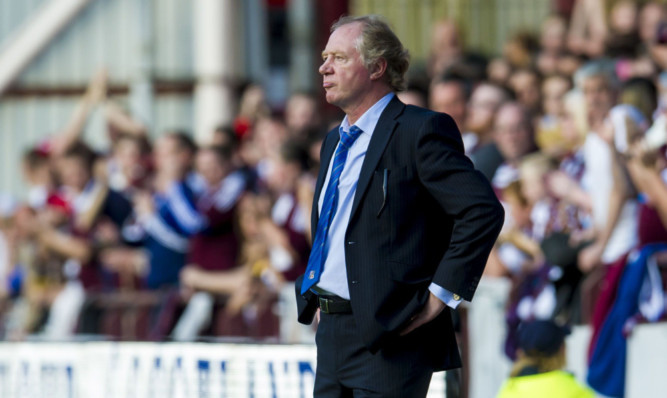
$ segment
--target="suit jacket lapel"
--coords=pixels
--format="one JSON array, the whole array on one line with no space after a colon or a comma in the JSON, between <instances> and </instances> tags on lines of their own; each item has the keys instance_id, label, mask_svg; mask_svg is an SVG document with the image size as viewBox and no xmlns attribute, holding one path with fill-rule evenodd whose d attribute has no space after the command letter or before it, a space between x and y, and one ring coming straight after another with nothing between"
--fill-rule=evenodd
<instances>
[{"instance_id":1,"label":"suit jacket lapel","mask_svg":"<svg viewBox=\"0 0 667 398\"><path fill-rule=\"evenodd\" d=\"M328 133L323 144L324 147L321 153L321 163L317 180L314 194L311 218L311 233L312 241L314 241L319 217L318 204L321 193L334 152L340 139L339 131L339 127L336 127Z\"/></svg>"},{"instance_id":2,"label":"suit jacket lapel","mask_svg":"<svg viewBox=\"0 0 667 398\"><path fill-rule=\"evenodd\" d=\"M354 197L350 218L352 220L367 189L374 171L392 135L397 124L396 119L402 112L405 106L395 95L383 112L373 132L362 166Z\"/></svg>"}]
</instances>

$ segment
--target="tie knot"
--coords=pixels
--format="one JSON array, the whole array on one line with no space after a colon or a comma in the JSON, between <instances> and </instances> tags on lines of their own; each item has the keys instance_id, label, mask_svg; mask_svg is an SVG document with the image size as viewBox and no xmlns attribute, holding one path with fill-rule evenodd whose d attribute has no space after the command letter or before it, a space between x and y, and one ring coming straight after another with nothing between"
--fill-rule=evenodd
<instances>
[{"instance_id":1,"label":"tie knot","mask_svg":"<svg viewBox=\"0 0 667 398\"><path fill-rule=\"evenodd\" d=\"M350 131L346 132L341 128L340 133L341 131L341 143L349 149L360 135L364 132L359 128L354 125L350 127Z\"/></svg>"}]
</instances>

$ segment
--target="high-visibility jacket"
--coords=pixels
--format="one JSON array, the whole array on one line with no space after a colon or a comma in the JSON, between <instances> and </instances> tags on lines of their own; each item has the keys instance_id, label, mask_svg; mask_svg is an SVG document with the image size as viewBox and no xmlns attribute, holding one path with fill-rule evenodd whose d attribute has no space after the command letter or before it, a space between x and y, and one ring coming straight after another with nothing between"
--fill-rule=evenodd
<instances>
[{"instance_id":1,"label":"high-visibility jacket","mask_svg":"<svg viewBox=\"0 0 667 398\"><path fill-rule=\"evenodd\" d=\"M572 374L558 370L539 374L515 377L508 379L502 386L497 398L533 398L537 397L544 398L594 398L595 396L592 390L579 384Z\"/></svg>"}]
</instances>

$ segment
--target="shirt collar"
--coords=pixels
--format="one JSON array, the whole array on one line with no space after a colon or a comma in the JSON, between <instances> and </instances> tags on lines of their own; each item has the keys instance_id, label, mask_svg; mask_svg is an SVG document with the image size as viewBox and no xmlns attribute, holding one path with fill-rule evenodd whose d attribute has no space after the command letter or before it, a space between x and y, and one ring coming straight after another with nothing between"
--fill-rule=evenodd
<instances>
[{"instance_id":1,"label":"shirt collar","mask_svg":"<svg viewBox=\"0 0 667 398\"><path fill-rule=\"evenodd\" d=\"M380 99L359 118L355 124L359 128L364 132L362 133L372 135L382 113L389 103L393 98L395 94L392 91ZM351 127L349 123L348 116L346 115L341 123L342 130L348 132Z\"/></svg>"}]
</instances>

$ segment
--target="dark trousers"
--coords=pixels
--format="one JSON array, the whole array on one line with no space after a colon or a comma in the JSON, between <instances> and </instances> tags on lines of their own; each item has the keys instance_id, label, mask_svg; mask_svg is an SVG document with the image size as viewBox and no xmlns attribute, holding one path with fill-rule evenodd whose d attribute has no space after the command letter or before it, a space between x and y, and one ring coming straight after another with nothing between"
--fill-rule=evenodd
<instances>
[{"instance_id":1,"label":"dark trousers","mask_svg":"<svg viewBox=\"0 0 667 398\"><path fill-rule=\"evenodd\" d=\"M420 340L420 330L418 329L407 335L397 339L375 354L370 353L360 339L353 314L328 314L322 313L316 336L317 350L317 366L314 390L314 398L365 397L425 397L429 386L433 371L426 356L427 349Z\"/></svg>"}]
</instances>

